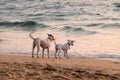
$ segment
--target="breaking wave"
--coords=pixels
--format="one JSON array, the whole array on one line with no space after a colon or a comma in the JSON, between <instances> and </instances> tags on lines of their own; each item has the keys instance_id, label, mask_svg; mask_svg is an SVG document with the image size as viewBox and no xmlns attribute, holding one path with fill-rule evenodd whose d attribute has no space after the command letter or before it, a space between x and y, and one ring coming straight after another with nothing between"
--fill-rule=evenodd
<instances>
[{"instance_id":1,"label":"breaking wave","mask_svg":"<svg viewBox=\"0 0 120 80\"><path fill-rule=\"evenodd\" d=\"M61 31L72 32L79 33L90 34L94 34L98 32L95 31L90 31L80 27L78 28L73 27L69 26L65 26L61 29Z\"/></svg>"},{"instance_id":2,"label":"breaking wave","mask_svg":"<svg viewBox=\"0 0 120 80\"><path fill-rule=\"evenodd\" d=\"M23 22L0 22L0 26L33 26L37 25L37 22L31 21L25 21Z\"/></svg>"},{"instance_id":3,"label":"breaking wave","mask_svg":"<svg viewBox=\"0 0 120 80\"><path fill-rule=\"evenodd\" d=\"M25 21L23 22L0 22L0 27L5 28L13 28L27 30L35 30L37 28L45 28L50 27L42 23L39 24L39 23L32 21Z\"/></svg>"},{"instance_id":4,"label":"breaking wave","mask_svg":"<svg viewBox=\"0 0 120 80\"><path fill-rule=\"evenodd\" d=\"M91 23L93 24L88 24L84 26L90 27L94 27L107 28L120 28L120 23L108 23L110 24L106 23Z\"/></svg>"}]
</instances>

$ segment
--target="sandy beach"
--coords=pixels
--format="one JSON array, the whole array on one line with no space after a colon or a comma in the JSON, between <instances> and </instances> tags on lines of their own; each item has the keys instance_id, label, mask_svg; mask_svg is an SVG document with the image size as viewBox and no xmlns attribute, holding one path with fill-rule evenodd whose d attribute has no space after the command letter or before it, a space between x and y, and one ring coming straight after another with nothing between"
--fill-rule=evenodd
<instances>
[{"instance_id":1,"label":"sandy beach","mask_svg":"<svg viewBox=\"0 0 120 80\"><path fill-rule=\"evenodd\" d=\"M120 80L120 0L0 0L0 80ZM50 59L47 58L47 56L44 59L41 58L42 48L40 48L40 52L39 52L40 58L34 58L31 57L33 39L31 39L29 33L34 32L32 36L41 40L45 40L46 43L48 41L48 38L50 40L50 43L48 42L48 45L50 44L50 47L47 46L46 48L49 48ZM70 49L68 50L69 59L63 58L62 59L55 59L54 57L56 44L66 44L67 43L69 45L67 41L69 40L74 40L74 46L70 46ZM54 44L54 42L51 41L50 35L48 36L48 34L52 34L54 36L56 44ZM63 52L60 53L60 56L63 57L64 56ZM35 54L37 53L35 49ZM45 55L47 51L45 51Z\"/></svg>"},{"instance_id":2,"label":"sandy beach","mask_svg":"<svg viewBox=\"0 0 120 80\"><path fill-rule=\"evenodd\" d=\"M31 58L31 56L24 56L11 54L0 54L0 80L120 80L120 62L118 61L103 60L99 59L83 58L72 58L68 59L64 58L60 59L54 59L52 56L49 60L46 56L44 59L40 58Z\"/></svg>"}]
</instances>

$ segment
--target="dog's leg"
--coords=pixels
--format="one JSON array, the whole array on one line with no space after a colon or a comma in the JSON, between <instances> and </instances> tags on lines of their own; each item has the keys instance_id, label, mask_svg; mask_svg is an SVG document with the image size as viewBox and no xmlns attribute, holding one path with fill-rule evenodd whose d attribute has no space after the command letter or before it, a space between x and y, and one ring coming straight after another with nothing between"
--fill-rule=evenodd
<instances>
[{"instance_id":1,"label":"dog's leg","mask_svg":"<svg viewBox=\"0 0 120 80\"><path fill-rule=\"evenodd\" d=\"M61 58L59 54L61 53L61 49L58 53L59 58Z\"/></svg>"},{"instance_id":2,"label":"dog's leg","mask_svg":"<svg viewBox=\"0 0 120 80\"><path fill-rule=\"evenodd\" d=\"M42 58L44 58L44 49L43 47L42 54Z\"/></svg>"},{"instance_id":3,"label":"dog's leg","mask_svg":"<svg viewBox=\"0 0 120 80\"><path fill-rule=\"evenodd\" d=\"M58 50L56 48L55 51L55 58L57 58L56 53L57 55Z\"/></svg>"},{"instance_id":4,"label":"dog's leg","mask_svg":"<svg viewBox=\"0 0 120 80\"><path fill-rule=\"evenodd\" d=\"M64 52L64 57L66 57L66 51L62 51Z\"/></svg>"},{"instance_id":5,"label":"dog's leg","mask_svg":"<svg viewBox=\"0 0 120 80\"><path fill-rule=\"evenodd\" d=\"M66 51L67 60L68 59L69 59L68 55L68 51Z\"/></svg>"},{"instance_id":6,"label":"dog's leg","mask_svg":"<svg viewBox=\"0 0 120 80\"><path fill-rule=\"evenodd\" d=\"M36 46L36 45L33 41L32 53L32 58L34 58L34 50Z\"/></svg>"},{"instance_id":7,"label":"dog's leg","mask_svg":"<svg viewBox=\"0 0 120 80\"><path fill-rule=\"evenodd\" d=\"M38 43L37 45L37 58L39 58L39 55L38 54L40 49L40 45Z\"/></svg>"},{"instance_id":8,"label":"dog's leg","mask_svg":"<svg viewBox=\"0 0 120 80\"><path fill-rule=\"evenodd\" d=\"M49 47L47 50L48 57L49 59Z\"/></svg>"}]
</instances>

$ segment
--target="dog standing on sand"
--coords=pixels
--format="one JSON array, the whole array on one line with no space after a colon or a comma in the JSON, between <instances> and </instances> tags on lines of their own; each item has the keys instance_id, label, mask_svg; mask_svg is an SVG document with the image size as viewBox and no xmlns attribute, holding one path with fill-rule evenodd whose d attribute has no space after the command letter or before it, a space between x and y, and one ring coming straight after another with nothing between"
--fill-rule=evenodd
<instances>
[{"instance_id":1,"label":"dog standing on sand","mask_svg":"<svg viewBox=\"0 0 120 80\"><path fill-rule=\"evenodd\" d=\"M62 50L64 53L64 57L70 58L68 56L68 49L70 49L70 46L73 46L74 40L68 40L67 43L63 44L56 44L56 42L54 40L55 46L55 58L57 58L56 54L58 53L58 57L61 58L59 54L60 54Z\"/></svg>"},{"instance_id":2,"label":"dog standing on sand","mask_svg":"<svg viewBox=\"0 0 120 80\"><path fill-rule=\"evenodd\" d=\"M40 46L42 49L42 58L44 58L44 50L47 49L48 59L49 57L49 53L50 43L55 40L54 36L50 34L49 33L47 38L43 40L39 38L34 38L32 35L33 32L32 31L29 35L32 40L33 38L33 42L32 53L32 57L34 57L34 50L36 46L37 48L37 58L39 58L39 55L38 54L40 50Z\"/></svg>"}]
</instances>

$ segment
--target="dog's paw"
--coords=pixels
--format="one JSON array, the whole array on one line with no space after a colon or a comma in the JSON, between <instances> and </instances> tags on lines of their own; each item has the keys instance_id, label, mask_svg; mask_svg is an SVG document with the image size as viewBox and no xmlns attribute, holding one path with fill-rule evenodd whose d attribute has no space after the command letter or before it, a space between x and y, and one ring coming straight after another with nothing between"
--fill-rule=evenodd
<instances>
[{"instance_id":1,"label":"dog's paw","mask_svg":"<svg viewBox=\"0 0 120 80\"><path fill-rule=\"evenodd\" d=\"M31 57L34 58L34 56Z\"/></svg>"},{"instance_id":2,"label":"dog's paw","mask_svg":"<svg viewBox=\"0 0 120 80\"><path fill-rule=\"evenodd\" d=\"M60 55L59 58L60 59L61 59Z\"/></svg>"},{"instance_id":3,"label":"dog's paw","mask_svg":"<svg viewBox=\"0 0 120 80\"><path fill-rule=\"evenodd\" d=\"M39 58L39 56L36 57Z\"/></svg>"},{"instance_id":4,"label":"dog's paw","mask_svg":"<svg viewBox=\"0 0 120 80\"><path fill-rule=\"evenodd\" d=\"M69 59L69 57L66 58Z\"/></svg>"}]
</instances>

